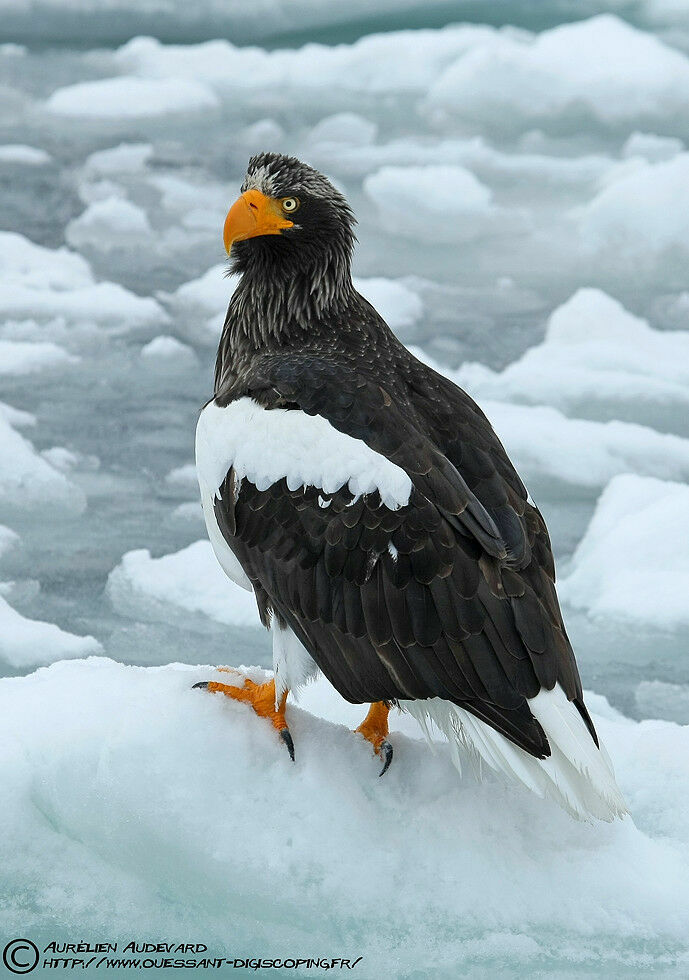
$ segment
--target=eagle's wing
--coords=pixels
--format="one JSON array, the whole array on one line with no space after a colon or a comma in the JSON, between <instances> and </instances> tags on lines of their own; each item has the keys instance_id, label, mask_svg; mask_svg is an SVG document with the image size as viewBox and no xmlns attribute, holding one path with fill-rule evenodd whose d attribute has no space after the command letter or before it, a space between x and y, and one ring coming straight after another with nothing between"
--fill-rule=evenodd
<instances>
[{"instance_id":1,"label":"eagle's wing","mask_svg":"<svg viewBox=\"0 0 689 980\"><path fill-rule=\"evenodd\" d=\"M542 758L549 754L548 740L526 701L559 681L570 699L579 699L581 691L572 652L563 630L551 579L544 573L552 591L540 594L541 577L527 574L537 555L538 522L517 514L527 540L530 566L523 567L525 548L515 547L517 523L504 537L497 523L449 459L413 422L413 416L376 382L341 364L301 354L263 357L239 399L220 391L213 410L228 415L211 423L233 433L223 449L213 448L209 488L220 491L213 508L221 531L254 586L259 602L285 620L338 691L352 702L438 698L458 704L532 754ZM353 443L371 456L352 456L351 479L342 481L342 457L349 460ZM389 466L408 480L391 490ZM330 455L340 478L325 486ZM290 454L289 438L301 432L302 444Z\"/></svg>"}]
</instances>

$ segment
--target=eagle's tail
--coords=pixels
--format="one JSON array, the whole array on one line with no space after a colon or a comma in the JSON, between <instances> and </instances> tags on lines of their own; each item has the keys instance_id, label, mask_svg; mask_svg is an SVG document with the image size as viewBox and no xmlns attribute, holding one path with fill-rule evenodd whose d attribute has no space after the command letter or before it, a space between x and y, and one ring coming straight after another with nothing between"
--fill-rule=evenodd
<instances>
[{"instance_id":1,"label":"eagle's tail","mask_svg":"<svg viewBox=\"0 0 689 980\"><path fill-rule=\"evenodd\" d=\"M541 725L550 743L551 755L544 759L536 758L466 710L450 702L438 698L416 701L400 701L400 707L415 717L430 740L429 720L448 738L453 763L461 774L463 762L473 763L480 776L482 764L523 784L539 796L551 798L577 819L589 820L593 817L607 821L624 816L628 809L616 783L612 764L604 746L597 747L576 706L568 700L561 687L557 684L552 691L543 690L528 702L531 712Z\"/></svg>"}]
</instances>

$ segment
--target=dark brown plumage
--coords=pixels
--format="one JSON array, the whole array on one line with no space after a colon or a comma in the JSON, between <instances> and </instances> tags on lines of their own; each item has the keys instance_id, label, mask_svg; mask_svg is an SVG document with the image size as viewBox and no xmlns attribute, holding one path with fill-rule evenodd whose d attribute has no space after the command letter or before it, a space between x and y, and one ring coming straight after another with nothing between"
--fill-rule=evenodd
<instances>
[{"instance_id":1,"label":"dark brown plumage","mask_svg":"<svg viewBox=\"0 0 689 980\"><path fill-rule=\"evenodd\" d=\"M246 188L262 179L273 197L295 193L300 199L299 223L278 235L237 242L231 254L243 279L230 305L218 354L214 399L222 407L246 395L266 409L289 408L325 418L333 427L365 443L406 471L414 487L407 505L391 511L375 492L354 500L346 485L330 495L313 485L290 490L284 479L261 491L245 477L237 487L230 469L215 502L215 516L223 535L253 585L264 622L272 616L289 626L339 693L353 703L438 697L461 706L537 758L551 754L548 739L527 701L559 682L598 742L583 701L581 683L556 596L554 566L547 528L486 417L466 393L412 356L350 282L349 261L353 240L351 211L326 179L292 159L267 154L251 161Z\"/></svg>"}]
</instances>

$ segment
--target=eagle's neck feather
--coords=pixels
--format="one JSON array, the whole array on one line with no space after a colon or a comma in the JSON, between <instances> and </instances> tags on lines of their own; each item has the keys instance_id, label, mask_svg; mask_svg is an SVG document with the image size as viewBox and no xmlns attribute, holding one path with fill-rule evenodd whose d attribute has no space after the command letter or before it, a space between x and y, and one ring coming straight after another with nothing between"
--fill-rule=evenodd
<instances>
[{"instance_id":1,"label":"eagle's neck feather","mask_svg":"<svg viewBox=\"0 0 689 980\"><path fill-rule=\"evenodd\" d=\"M262 256L246 264L229 306L218 350L216 365L216 392L231 364L245 362L254 354L267 349L294 345L327 328L347 309L356 295L351 277L350 258L346 252L333 251L317 264L303 268L287 263L278 267L261 260Z\"/></svg>"}]
</instances>

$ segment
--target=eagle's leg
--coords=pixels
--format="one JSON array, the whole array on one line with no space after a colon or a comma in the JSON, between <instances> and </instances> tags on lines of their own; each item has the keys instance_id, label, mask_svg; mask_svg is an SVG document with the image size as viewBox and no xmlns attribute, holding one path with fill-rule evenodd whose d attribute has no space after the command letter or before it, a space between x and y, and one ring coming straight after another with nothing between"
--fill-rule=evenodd
<instances>
[{"instance_id":1,"label":"eagle's leg","mask_svg":"<svg viewBox=\"0 0 689 980\"><path fill-rule=\"evenodd\" d=\"M357 727L356 732L360 734L373 745L375 753L381 756L383 760L383 767L379 775L383 775L389 767L393 757L393 746L386 740L389 733L388 719L390 704L384 701L371 703L369 710L363 722Z\"/></svg>"},{"instance_id":2,"label":"eagle's leg","mask_svg":"<svg viewBox=\"0 0 689 980\"><path fill-rule=\"evenodd\" d=\"M285 709L288 692L284 691L278 703L276 699L275 683L274 678L266 683L258 684L246 678L242 687L225 684L213 681L196 683L193 687L207 690L211 692L219 692L233 699L250 704L253 709L260 717L268 719L286 746L293 762L295 758L293 741L285 717ZM219 670L230 673L236 673L231 668L218 668Z\"/></svg>"}]
</instances>

